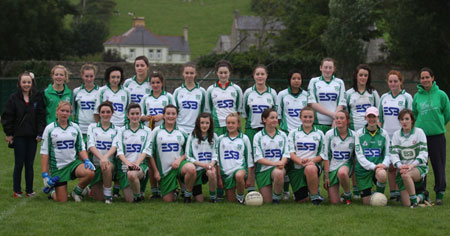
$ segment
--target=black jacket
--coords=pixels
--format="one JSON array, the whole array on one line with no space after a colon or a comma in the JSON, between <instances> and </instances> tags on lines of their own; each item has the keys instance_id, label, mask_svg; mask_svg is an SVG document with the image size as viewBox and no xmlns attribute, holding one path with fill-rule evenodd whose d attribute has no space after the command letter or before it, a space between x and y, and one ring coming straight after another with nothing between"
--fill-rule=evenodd
<instances>
[{"instance_id":1,"label":"black jacket","mask_svg":"<svg viewBox=\"0 0 450 236\"><path fill-rule=\"evenodd\" d=\"M10 95L6 104L5 110L2 116L1 122L3 126L4 131L7 136L33 136L31 137L41 136L45 128L46 124L45 109L41 93L34 89L31 94L28 105L26 104L22 93L20 89L18 91Z\"/></svg>"}]
</instances>

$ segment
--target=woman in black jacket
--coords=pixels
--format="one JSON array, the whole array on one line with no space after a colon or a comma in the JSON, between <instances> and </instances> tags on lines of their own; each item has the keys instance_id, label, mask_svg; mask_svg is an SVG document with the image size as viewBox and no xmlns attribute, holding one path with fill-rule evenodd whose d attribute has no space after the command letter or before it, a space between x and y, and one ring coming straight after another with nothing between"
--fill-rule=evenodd
<instances>
[{"instance_id":1,"label":"woman in black jacket","mask_svg":"<svg viewBox=\"0 0 450 236\"><path fill-rule=\"evenodd\" d=\"M25 72L18 77L18 91L10 95L4 112L1 120L9 147L14 146L14 151L15 161L13 177L14 198L22 197L21 184L21 178L23 166L25 165L26 193L26 197L31 197L35 194L33 190L33 178L34 174L33 167L37 143L41 140L41 136L45 126L45 109L43 105L42 95L37 91L33 73Z\"/></svg>"}]
</instances>

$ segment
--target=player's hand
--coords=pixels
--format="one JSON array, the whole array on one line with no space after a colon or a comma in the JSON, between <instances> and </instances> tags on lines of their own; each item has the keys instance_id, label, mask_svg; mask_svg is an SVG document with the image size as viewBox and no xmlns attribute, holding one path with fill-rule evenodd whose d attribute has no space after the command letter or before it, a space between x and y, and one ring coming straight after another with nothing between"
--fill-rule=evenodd
<instances>
[{"instance_id":1,"label":"player's hand","mask_svg":"<svg viewBox=\"0 0 450 236\"><path fill-rule=\"evenodd\" d=\"M330 183L329 178L325 178L324 180L324 184L323 185L326 191L327 189L328 191L329 186L330 188Z\"/></svg>"},{"instance_id":2,"label":"player's hand","mask_svg":"<svg viewBox=\"0 0 450 236\"><path fill-rule=\"evenodd\" d=\"M217 184L218 188L223 189L224 188L223 183L223 182L222 178L218 178Z\"/></svg>"},{"instance_id":3,"label":"player's hand","mask_svg":"<svg viewBox=\"0 0 450 236\"><path fill-rule=\"evenodd\" d=\"M162 179L161 178L159 171L155 171L154 176L156 181L158 182Z\"/></svg>"},{"instance_id":4,"label":"player's hand","mask_svg":"<svg viewBox=\"0 0 450 236\"><path fill-rule=\"evenodd\" d=\"M102 171L105 171L107 168L109 164L109 160L107 159L101 159L100 162L100 166Z\"/></svg>"},{"instance_id":5,"label":"player's hand","mask_svg":"<svg viewBox=\"0 0 450 236\"><path fill-rule=\"evenodd\" d=\"M49 172L42 172L42 176L44 185L44 187L48 187L48 188L52 187L48 184L48 181L50 181L50 177L48 173Z\"/></svg>"},{"instance_id":6,"label":"player's hand","mask_svg":"<svg viewBox=\"0 0 450 236\"><path fill-rule=\"evenodd\" d=\"M375 166L375 172L379 171L377 170L380 169L386 170L388 168L383 164L379 164Z\"/></svg>"},{"instance_id":7,"label":"player's hand","mask_svg":"<svg viewBox=\"0 0 450 236\"><path fill-rule=\"evenodd\" d=\"M5 139L8 144L12 144L13 142L13 136L6 136Z\"/></svg>"},{"instance_id":8,"label":"player's hand","mask_svg":"<svg viewBox=\"0 0 450 236\"><path fill-rule=\"evenodd\" d=\"M181 161L181 159L179 158L177 159L174 161L173 161L171 165L172 169L178 169L180 165Z\"/></svg>"},{"instance_id":9,"label":"player's hand","mask_svg":"<svg viewBox=\"0 0 450 236\"><path fill-rule=\"evenodd\" d=\"M162 121L163 115L164 114L158 114L154 116L153 115L153 120L156 122L160 121L161 119Z\"/></svg>"},{"instance_id":10,"label":"player's hand","mask_svg":"<svg viewBox=\"0 0 450 236\"><path fill-rule=\"evenodd\" d=\"M41 136L37 136L36 139L37 142L39 142L43 139L42 138Z\"/></svg>"},{"instance_id":11,"label":"player's hand","mask_svg":"<svg viewBox=\"0 0 450 236\"><path fill-rule=\"evenodd\" d=\"M94 165L89 159L85 159L84 164L85 169L89 169L93 171L95 171L95 169L96 169Z\"/></svg>"}]
</instances>

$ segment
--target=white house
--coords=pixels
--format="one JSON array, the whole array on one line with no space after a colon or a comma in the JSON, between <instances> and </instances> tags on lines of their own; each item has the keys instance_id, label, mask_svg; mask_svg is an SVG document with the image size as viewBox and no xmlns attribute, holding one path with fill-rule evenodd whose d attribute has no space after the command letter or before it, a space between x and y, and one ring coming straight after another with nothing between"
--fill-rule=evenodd
<instances>
[{"instance_id":1,"label":"white house","mask_svg":"<svg viewBox=\"0 0 450 236\"><path fill-rule=\"evenodd\" d=\"M184 27L184 36L158 36L146 28L144 17L137 17L133 19L133 27L122 35L114 36L103 43L105 51L106 52L110 50L118 52L128 62L133 63L135 58L138 56L144 55L149 59L150 63L171 64L182 64L190 61L190 51L188 41L188 26Z\"/></svg>"}]
</instances>

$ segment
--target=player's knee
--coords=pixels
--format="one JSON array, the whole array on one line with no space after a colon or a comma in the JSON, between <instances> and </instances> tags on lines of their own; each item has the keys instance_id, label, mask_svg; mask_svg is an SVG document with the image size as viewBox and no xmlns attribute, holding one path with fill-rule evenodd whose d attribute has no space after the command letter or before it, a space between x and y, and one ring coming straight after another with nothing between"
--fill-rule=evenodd
<instances>
[{"instance_id":1,"label":"player's knee","mask_svg":"<svg viewBox=\"0 0 450 236\"><path fill-rule=\"evenodd\" d=\"M308 165L310 166L306 166L305 169L305 175L312 177L313 176L317 176L318 170L316 166L314 165Z\"/></svg>"},{"instance_id":2,"label":"player's knee","mask_svg":"<svg viewBox=\"0 0 450 236\"><path fill-rule=\"evenodd\" d=\"M217 178L216 171L213 169L209 170L208 170L206 174L207 174L208 180L216 180Z\"/></svg>"},{"instance_id":3,"label":"player's knee","mask_svg":"<svg viewBox=\"0 0 450 236\"><path fill-rule=\"evenodd\" d=\"M235 175L236 180L244 180L245 176L245 171L241 170L239 170Z\"/></svg>"},{"instance_id":4,"label":"player's knee","mask_svg":"<svg viewBox=\"0 0 450 236\"><path fill-rule=\"evenodd\" d=\"M348 173L347 173L344 171L339 170L337 174L338 178L340 179L349 178Z\"/></svg>"},{"instance_id":5,"label":"player's knee","mask_svg":"<svg viewBox=\"0 0 450 236\"><path fill-rule=\"evenodd\" d=\"M386 182L386 171L382 170L383 171L379 171L376 175L377 182L378 181L382 183Z\"/></svg>"},{"instance_id":6,"label":"player's knee","mask_svg":"<svg viewBox=\"0 0 450 236\"><path fill-rule=\"evenodd\" d=\"M272 173L274 179L281 182L282 181L284 181L284 174L282 170L278 169L274 169Z\"/></svg>"},{"instance_id":7,"label":"player's knee","mask_svg":"<svg viewBox=\"0 0 450 236\"><path fill-rule=\"evenodd\" d=\"M136 180L137 178L137 176L135 172L133 171L128 171L127 174L129 180L132 181Z\"/></svg>"},{"instance_id":8,"label":"player's knee","mask_svg":"<svg viewBox=\"0 0 450 236\"><path fill-rule=\"evenodd\" d=\"M191 175L196 173L196 169L194 165L192 163L188 163L184 165L183 168L183 170L184 168L187 174L191 174Z\"/></svg>"},{"instance_id":9,"label":"player's knee","mask_svg":"<svg viewBox=\"0 0 450 236\"><path fill-rule=\"evenodd\" d=\"M410 174L408 173L410 172L404 172L406 173L402 173L401 176L403 180L407 180L411 178Z\"/></svg>"}]
</instances>

